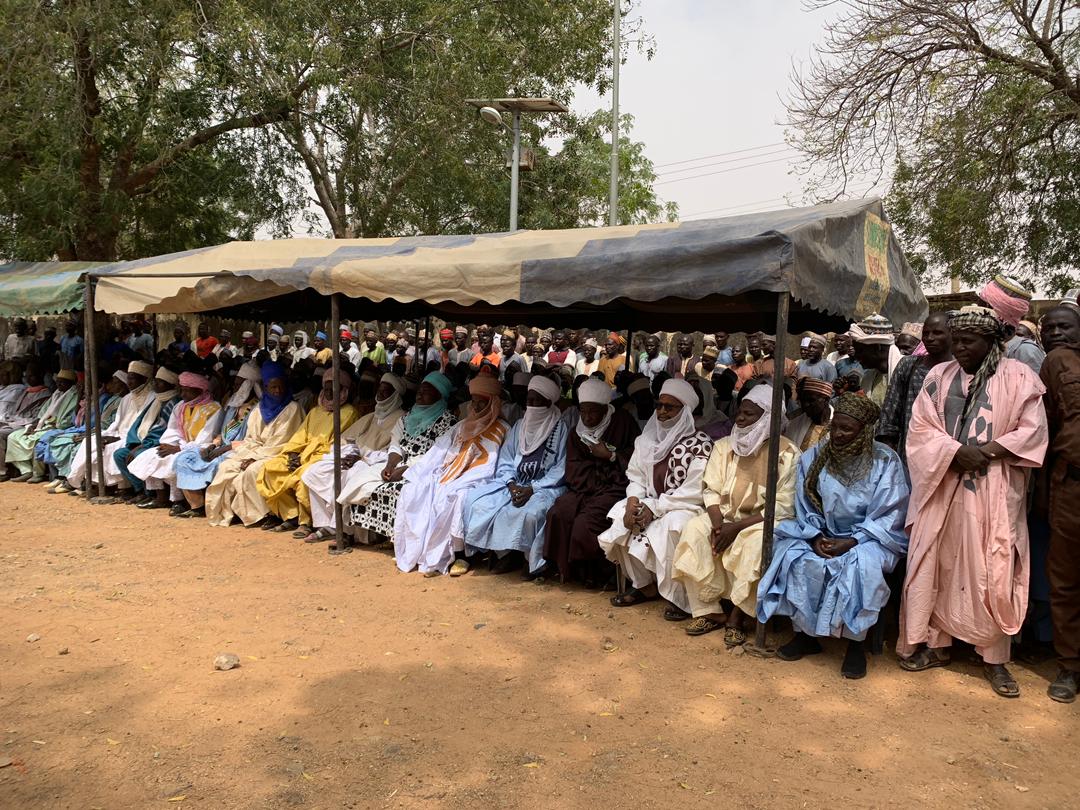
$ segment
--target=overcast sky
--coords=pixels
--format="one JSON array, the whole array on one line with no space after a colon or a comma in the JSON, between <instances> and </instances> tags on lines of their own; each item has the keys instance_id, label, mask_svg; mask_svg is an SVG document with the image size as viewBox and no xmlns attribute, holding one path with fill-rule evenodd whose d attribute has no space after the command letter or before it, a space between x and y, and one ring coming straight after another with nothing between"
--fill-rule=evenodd
<instances>
[{"instance_id":1,"label":"overcast sky","mask_svg":"<svg viewBox=\"0 0 1080 810\"><path fill-rule=\"evenodd\" d=\"M784 98L788 93L793 62L806 61L824 34L824 25L835 11L806 11L798 0L641 0L640 11L647 31L655 37L656 53L651 61L634 49L621 69L620 110L635 118L631 137L643 142L658 171L657 194L679 203L680 219L705 218L784 207L787 200L802 203L800 179L791 174L793 153L784 146ZM610 99L587 90L578 93L571 103L579 113L610 107ZM854 186L861 193L867 184Z\"/></svg>"}]
</instances>

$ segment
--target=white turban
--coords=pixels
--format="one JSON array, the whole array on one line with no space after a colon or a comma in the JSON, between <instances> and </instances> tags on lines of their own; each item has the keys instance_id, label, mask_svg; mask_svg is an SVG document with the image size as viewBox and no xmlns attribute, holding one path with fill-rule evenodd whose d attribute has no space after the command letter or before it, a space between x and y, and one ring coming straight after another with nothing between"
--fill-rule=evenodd
<instances>
[{"instance_id":1,"label":"white turban","mask_svg":"<svg viewBox=\"0 0 1080 810\"><path fill-rule=\"evenodd\" d=\"M605 405L610 404L612 397L612 390L605 381L594 378L590 378L581 384L578 389L577 395L579 403L591 403Z\"/></svg>"},{"instance_id":2,"label":"white turban","mask_svg":"<svg viewBox=\"0 0 1080 810\"><path fill-rule=\"evenodd\" d=\"M117 370L112 376L121 382L126 385L128 385L128 376L126 372Z\"/></svg>"},{"instance_id":3,"label":"white turban","mask_svg":"<svg viewBox=\"0 0 1080 810\"><path fill-rule=\"evenodd\" d=\"M155 375L155 378L165 381L175 386L179 380L179 376L175 373L165 367L160 367Z\"/></svg>"},{"instance_id":4,"label":"white turban","mask_svg":"<svg viewBox=\"0 0 1080 810\"><path fill-rule=\"evenodd\" d=\"M127 369L128 373L133 373L148 379L152 377L154 373L154 369L152 365L144 361L136 360L130 362Z\"/></svg>"},{"instance_id":5,"label":"white turban","mask_svg":"<svg viewBox=\"0 0 1080 810\"><path fill-rule=\"evenodd\" d=\"M737 424L733 427L730 437L731 446L733 451L737 456L744 457L754 455L762 447L770 433L773 393L773 387L765 383L758 383L745 396L744 401L750 401L763 410L762 416L750 426L741 429ZM781 412L781 430L786 420L782 407Z\"/></svg>"},{"instance_id":6,"label":"white turban","mask_svg":"<svg viewBox=\"0 0 1080 810\"><path fill-rule=\"evenodd\" d=\"M528 390L536 392L553 404L558 401L561 395L561 388L558 383L546 376L538 375L531 378L528 384Z\"/></svg>"},{"instance_id":7,"label":"white turban","mask_svg":"<svg viewBox=\"0 0 1080 810\"><path fill-rule=\"evenodd\" d=\"M688 410L692 411L697 408L700 402L700 398L692 385L684 380L674 379L669 379L663 385L660 394L674 397L684 404Z\"/></svg>"}]
</instances>

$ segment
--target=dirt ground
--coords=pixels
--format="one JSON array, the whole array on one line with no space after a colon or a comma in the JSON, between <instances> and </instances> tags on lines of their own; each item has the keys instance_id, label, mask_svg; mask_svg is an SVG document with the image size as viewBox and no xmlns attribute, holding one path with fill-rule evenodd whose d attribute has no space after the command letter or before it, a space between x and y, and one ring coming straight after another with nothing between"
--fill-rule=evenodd
<instances>
[{"instance_id":1,"label":"dirt ground","mask_svg":"<svg viewBox=\"0 0 1080 810\"><path fill-rule=\"evenodd\" d=\"M240 528L218 529L124 506L100 506L7 482L0 493L0 808L575 807L812 807L839 801L854 807L1076 807L1079 710L1044 697L1053 666L1013 667L1024 694L1015 702L996 698L971 664L914 675L899 670L891 653L872 659L869 677L857 683L838 676L841 647L795 664L726 653L719 632L695 640L662 619L656 605L614 610L603 596L575 588L476 573L458 580L399 574L389 553L367 549L336 558L285 536ZM227 673L213 670L219 652L235 652L243 665Z\"/></svg>"}]
</instances>

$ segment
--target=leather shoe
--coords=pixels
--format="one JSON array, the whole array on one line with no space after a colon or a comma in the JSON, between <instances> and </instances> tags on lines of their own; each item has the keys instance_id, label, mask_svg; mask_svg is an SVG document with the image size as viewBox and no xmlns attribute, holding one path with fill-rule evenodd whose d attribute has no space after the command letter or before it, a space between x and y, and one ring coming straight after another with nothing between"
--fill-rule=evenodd
<instances>
[{"instance_id":1,"label":"leather shoe","mask_svg":"<svg viewBox=\"0 0 1080 810\"><path fill-rule=\"evenodd\" d=\"M1061 668L1055 681L1048 686L1047 693L1052 700L1062 703L1071 703L1075 701L1080 683L1080 672Z\"/></svg>"}]
</instances>

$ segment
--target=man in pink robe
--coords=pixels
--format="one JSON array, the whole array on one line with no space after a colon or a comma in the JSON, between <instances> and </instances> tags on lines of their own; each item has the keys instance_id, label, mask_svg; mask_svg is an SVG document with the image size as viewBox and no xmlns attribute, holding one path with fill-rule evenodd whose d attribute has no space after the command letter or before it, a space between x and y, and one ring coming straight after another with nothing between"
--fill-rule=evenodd
<instances>
[{"instance_id":1,"label":"man in pink robe","mask_svg":"<svg viewBox=\"0 0 1080 810\"><path fill-rule=\"evenodd\" d=\"M916 671L949 664L949 650L953 637L972 644L984 662L984 672L997 695L1018 697L1018 686L1004 665L1010 660L1010 636L1019 632L1027 607L1029 564L1026 499L1029 470L1042 464L1048 441L1042 382L1024 363L1004 357L1003 323L988 308L966 307L950 319L955 359L931 369L913 407L906 452L913 490L907 516L911 534L897 650L903 668Z\"/></svg>"}]
</instances>

